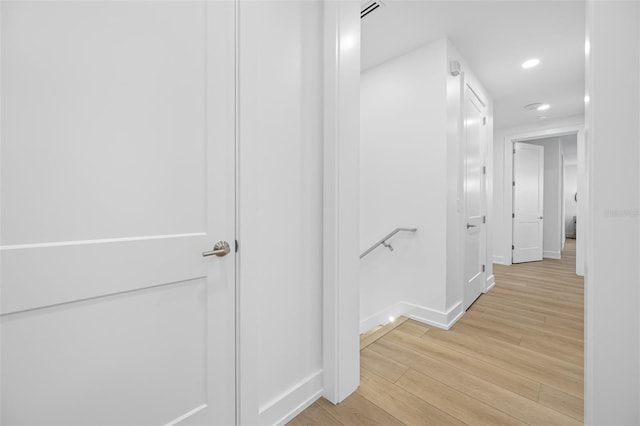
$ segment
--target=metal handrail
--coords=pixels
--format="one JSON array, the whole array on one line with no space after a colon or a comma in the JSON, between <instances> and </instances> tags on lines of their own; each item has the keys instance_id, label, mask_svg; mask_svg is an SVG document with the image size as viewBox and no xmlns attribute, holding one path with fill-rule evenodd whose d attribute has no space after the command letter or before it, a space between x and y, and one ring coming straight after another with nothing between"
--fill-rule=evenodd
<instances>
[{"instance_id":1,"label":"metal handrail","mask_svg":"<svg viewBox=\"0 0 640 426\"><path fill-rule=\"evenodd\" d=\"M390 251L393 251L393 247L389 244L385 242L399 232L416 232L418 228L396 228L395 230L388 234L360 255L360 259L361 259L370 253L376 248L381 245L390 249Z\"/></svg>"}]
</instances>

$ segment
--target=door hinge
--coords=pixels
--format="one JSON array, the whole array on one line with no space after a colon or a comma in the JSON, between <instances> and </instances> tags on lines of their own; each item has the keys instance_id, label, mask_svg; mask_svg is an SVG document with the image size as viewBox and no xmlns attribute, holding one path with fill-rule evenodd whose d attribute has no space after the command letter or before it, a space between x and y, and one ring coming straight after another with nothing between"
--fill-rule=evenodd
<instances>
[{"instance_id":1,"label":"door hinge","mask_svg":"<svg viewBox=\"0 0 640 426\"><path fill-rule=\"evenodd\" d=\"M515 248L513 244L512 246L512 250L516 249Z\"/></svg>"},{"instance_id":2,"label":"door hinge","mask_svg":"<svg viewBox=\"0 0 640 426\"><path fill-rule=\"evenodd\" d=\"M239 245L237 240L235 240L235 253L237 253L239 248Z\"/></svg>"},{"instance_id":3,"label":"door hinge","mask_svg":"<svg viewBox=\"0 0 640 426\"><path fill-rule=\"evenodd\" d=\"M486 222L486 216L482 216L482 223L485 224Z\"/></svg>"},{"instance_id":4,"label":"door hinge","mask_svg":"<svg viewBox=\"0 0 640 426\"><path fill-rule=\"evenodd\" d=\"M486 166L483 166L482 169L482 174L485 175L486 175Z\"/></svg>"},{"instance_id":5,"label":"door hinge","mask_svg":"<svg viewBox=\"0 0 640 426\"><path fill-rule=\"evenodd\" d=\"M512 213L512 218L515 218L515 213Z\"/></svg>"},{"instance_id":6,"label":"door hinge","mask_svg":"<svg viewBox=\"0 0 640 426\"><path fill-rule=\"evenodd\" d=\"M482 268L482 272L485 272L486 267L485 266L483 263Z\"/></svg>"},{"instance_id":7,"label":"door hinge","mask_svg":"<svg viewBox=\"0 0 640 426\"><path fill-rule=\"evenodd\" d=\"M512 186L515 187L515 181L512 181Z\"/></svg>"},{"instance_id":8,"label":"door hinge","mask_svg":"<svg viewBox=\"0 0 640 426\"><path fill-rule=\"evenodd\" d=\"M516 154L516 150L517 149L513 148L513 154Z\"/></svg>"},{"instance_id":9,"label":"door hinge","mask_svg":"<svg viewBox=\"0 0 640 426\"><path fill-rule=\"evenodd\" d=\"M487 121L487 117L483 117L483 125L486 125Z\"/></svg>"}]
</instances>

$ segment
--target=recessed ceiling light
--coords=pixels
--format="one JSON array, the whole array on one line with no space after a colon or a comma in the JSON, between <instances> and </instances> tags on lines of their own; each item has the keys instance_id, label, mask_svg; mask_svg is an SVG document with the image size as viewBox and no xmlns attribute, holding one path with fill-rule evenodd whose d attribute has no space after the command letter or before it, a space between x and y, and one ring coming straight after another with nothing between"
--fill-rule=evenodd
<instances>
[{"instance_id":1,"label":"recessed ceiling light","mask_svg":"<svg viewBox=\"0 0 640 426\"><path fill-rule=\"evenodd\" d=\"M540 61L539 59L535 58L528 60L521 64L522 68L526 69L534 67L538 65L539 65Z\"/></svg>"},{"instance_id":2,"label":"recessed ceiling light","mask_svg":"<svg viewBox=\"0 0 640 426\"><path fill-rule=\"evenodd\" d=\"M532 103L524 106L524 109L529 110L536 110L541 106L544 104L538 102L536 103Z\"/></svg>"},{"instance_id":3,"label":"recessed ceiling light","mask_svg":"<svg viewBox=\"0 0 640 426\"><path fill-rule=\"evenodd\" d=\"M589 95L585 95L584 100L585 105L587 102L588 104L590 100L590 96Z\"/></svg>"},{"instance_id":4,"label":"recessed ceiling light","mask_svg":"<svg viewBox=\"0 0 640 426\"><path fill-rule=\"evenodd\" d=\"M542 111L546 110L550 108L550 105L548 104L543 104L541 105L536 108L538 111Z\"/></svg>"}]
</instances>

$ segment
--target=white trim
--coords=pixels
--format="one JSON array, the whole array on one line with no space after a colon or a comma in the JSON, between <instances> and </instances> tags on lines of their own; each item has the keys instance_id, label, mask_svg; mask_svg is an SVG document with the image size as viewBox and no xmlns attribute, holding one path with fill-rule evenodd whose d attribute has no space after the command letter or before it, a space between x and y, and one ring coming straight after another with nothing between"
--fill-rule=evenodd
<instances>
[{"instance_id":1,"label":"white trim","mask_svg":"<svg viewBox=\"0 0 640 426\"><path fill-rule=\"evenodd\" d=\"M487 279L485 285L485 289L484 293L488 293L495 285L496 284L495 279L495 275L491 274Z\"/></svg>"},{"instance_id":2,"label":"white trim","mask_svg":"<svg viewBox=\"0 0 640 426\"><path fill-rule=\"evenodd\" d=\"M543 258L555 259L557 260L561 259L561 253L560 251L556 251L544 250L543 253Z\"/></svg>"},{"instance_id":3,"label":"white trim","mask_svg":"<svg viewBox=\"0 0 640 426\"><path fill-rule=\"evenodd\" d=\"M506 261L504 257L504 256L494 254L493 257L493 263L497 264L506 265L510 265L511 263Z\"/></svg>"},{"instance_id":4,"label":"white trim","mask_svg":"<svg viewBox=\"0 0 640 426\"><path fill-rule=\"evenodd\" d=\"M318 371L295 385L285 392L260 407L259 412L259 416L263 424L278 425L284 425L315 402L322 395L322 380L323 374L322 369ZM291 410L290 407L296 407Z\"/></svg>"},{"instance_id":5,"label":"white trim","mask_svg":"<svg viewBox=\"0 0 640 426\"><path fill-rule=\"evenodd\" d=\"M460 301L446 311L441 311L423 306L413 304L406 302L398 302L387 307L368 317L361 321L360 325L361 333L365 333L370 330L379 325L384 325L389 323L389 317L396 318L403 315L407 317L426 324L447 330L451 328L464 314L463 303Z\"/></svg>"},{"instance_id":6,"label":"white trim","mask_svg":"<svg viewBox=\"0 0 640 426\"><path fill-rule=\"evenodd\" d=\"M460 301L448 310L444 312L439 311L422 306L414 305L407 303L406 305L412 310L406 315L410 318L420 322L446 330L448 330L464 315L465 311L463 307L463 301Z\"/></svg>"},{"instance_id":7,"label":"white trim","mask_svg":"<svg viewBox=\"0 0 640 426\"><path fill-rule=\"evenodd\" d=\"M328 1L324 1L324 57L325 61L324 78L324 135L323 258L323 397L334 403L340 402L357 389L360 380L359 353L359 213L358 207L359 172L360 34L360 2Z\"/></svg>"}]
</instances>

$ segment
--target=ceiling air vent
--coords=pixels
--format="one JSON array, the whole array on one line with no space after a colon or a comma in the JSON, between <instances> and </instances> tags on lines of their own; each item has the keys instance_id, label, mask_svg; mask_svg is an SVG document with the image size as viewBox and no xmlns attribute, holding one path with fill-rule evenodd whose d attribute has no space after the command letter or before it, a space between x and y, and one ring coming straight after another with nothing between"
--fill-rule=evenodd
<instances>
[{"instance_id":1,"label":"ceiling air vent","mask_svg":"<svg viewBox=\"0 0 640 426\"><path fill-rule=\"evenodd\" d=\"M361 19L363 18L375 10L385 5L384 4L381 0L370 0L372 1L367 1L362 5L361 12Z\"/></svg>"}]
</instances>

